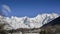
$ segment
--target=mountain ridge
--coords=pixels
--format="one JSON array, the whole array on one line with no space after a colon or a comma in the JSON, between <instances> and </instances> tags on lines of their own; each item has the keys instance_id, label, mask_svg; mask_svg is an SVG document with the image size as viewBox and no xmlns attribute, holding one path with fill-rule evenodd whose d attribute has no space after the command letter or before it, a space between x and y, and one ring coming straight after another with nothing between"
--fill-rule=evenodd
<instances>
[{"instance_id":1,"label":"mountain ridge","mask_svg":"<svg viewBox=\"0 0 60 34\"><path fill-rule=\"evenodd\" d=\"M33 18L30 18L26 16L24 17L16 17L12 16L11 18L7 17L4 17L4 22L5 20L6 24L4 28L5 29L9 29L7 30L12 29L25 28L30 28L28 29L34 28L38 28L51 21L56 18L60 16L60 15L55 13L49 14L44 13L46 14L41 14L40 16L40 14Z\"/></svg>"}]
</instances>

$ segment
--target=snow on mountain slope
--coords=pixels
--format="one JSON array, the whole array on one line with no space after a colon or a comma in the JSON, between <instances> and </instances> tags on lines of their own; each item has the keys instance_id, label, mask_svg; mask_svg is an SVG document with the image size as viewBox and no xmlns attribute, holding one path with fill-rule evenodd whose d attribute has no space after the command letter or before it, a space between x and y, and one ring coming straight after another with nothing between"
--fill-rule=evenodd
<instances>
[{"instance_id":1,"label":"snow on mountain slope","mask_svg":"<svg viewBox=\"0 0 60 34\"><path fill-rule=\"evenodd\" d=\"M5 27L4 27L4 29L10 30L9 29L18 29L18 28L38 28L51 21L59 16L58 14L52 13L52 14L47 14L45 13L45 14L39 14L35 17L34 18L30 18L26 16L25 17L14 17L13 15L10 19L9 17L4 17L4 20L1 22L6 23ZM1 20L1 17L0 17ZM4 22L3 22L4 21Z\"/></svg>"}]
</instances>

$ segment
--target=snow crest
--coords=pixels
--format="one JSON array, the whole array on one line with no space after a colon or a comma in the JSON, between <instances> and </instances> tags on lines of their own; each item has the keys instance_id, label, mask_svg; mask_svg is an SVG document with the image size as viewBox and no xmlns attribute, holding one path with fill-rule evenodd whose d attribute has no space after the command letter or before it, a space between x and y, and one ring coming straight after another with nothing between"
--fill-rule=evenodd
<instances>
[{"instance_id":1,"label":"snow crest","mask_svg":"<svg viewBox=\"0 0 60 34\"><path fill-rule=\"evenodd\" d=\"M22 17L16 17L12 16L11 18L7 17L4 17L4 18L0 23L0 25L2 21L3 23L1 24L5 23L6 25L5 24L4 29L10 30L11 29L25 28L38 28L49 22L58 17L59 17L59 14L54 13L50 14L45 14L47 13L43 14L38 14L36 17L32 18L26 17L28 16ZM0 21L3 17L1 16L0 16Z\"/></svg>"}]
</instances>

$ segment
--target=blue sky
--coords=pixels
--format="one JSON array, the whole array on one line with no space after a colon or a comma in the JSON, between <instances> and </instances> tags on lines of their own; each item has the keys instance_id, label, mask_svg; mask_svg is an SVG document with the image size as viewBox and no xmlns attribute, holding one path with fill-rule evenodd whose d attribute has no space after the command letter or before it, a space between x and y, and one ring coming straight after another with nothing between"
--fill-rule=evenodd
<instances>
[{"instance_id":1,"label":"blue sky","mask_svg":"<svg viewBox=\"0 0 60 34\"><path fill-rule=\"evenodd\" d=\"M56 13L60 14L60 1L58 0L0 0L0 8L1 10L1 5L6 4L4 5L8 5L11 9L11 12L7 14L9 15L6 15L10 17L11 16L24 17L24 16L33 17L39 14L46 13Z\"/></svg>"}]
</instances>

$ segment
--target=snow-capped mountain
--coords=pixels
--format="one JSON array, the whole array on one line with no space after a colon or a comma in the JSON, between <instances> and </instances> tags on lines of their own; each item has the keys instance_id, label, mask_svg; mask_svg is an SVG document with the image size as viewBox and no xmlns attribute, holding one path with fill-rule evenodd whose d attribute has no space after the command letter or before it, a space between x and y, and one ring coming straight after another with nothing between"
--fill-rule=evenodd
<instances>
[{"instance_id":1,"label":"snow-capped mountain","mask_svg":"<svg viewBox=\"0 0 60 34\"><path fill-rule=\"evenodd\" d=\"M12 29L25 28L38 28L49 22L58 17L59 17L59 14L54 13L50 14L45 14L47 13L43 14L39 14L35 17L34 18L30 18L26 16L24 17L16 17L12 16L11 18L7 17L4 17L0 16L0 19L5 18L2 20L3 24L5 23L6 25L5 24L4 29L8 29L6 30ZM2 17L3 18L1 18L1 17ZM0 21L0 23L1 23L1 22Z\"/></svg>"}]
</instances>

